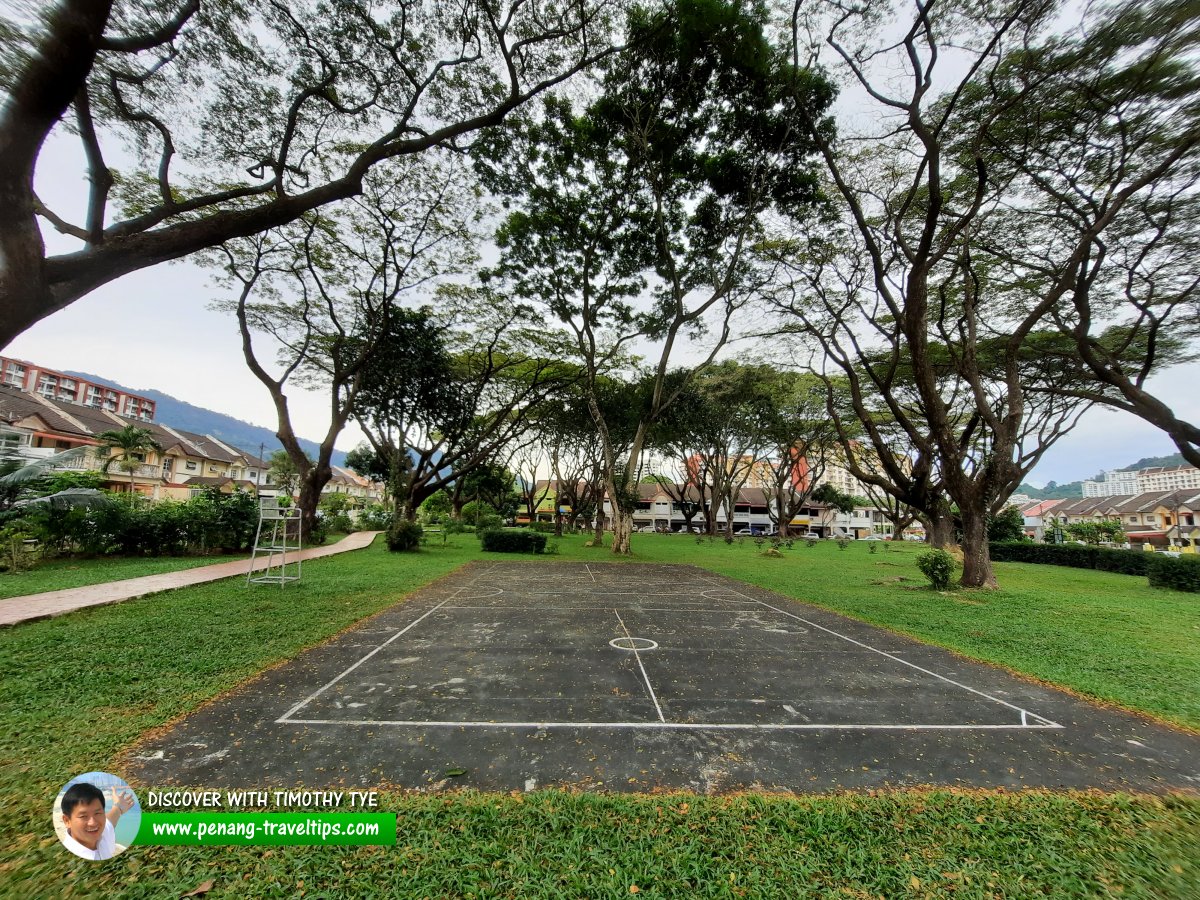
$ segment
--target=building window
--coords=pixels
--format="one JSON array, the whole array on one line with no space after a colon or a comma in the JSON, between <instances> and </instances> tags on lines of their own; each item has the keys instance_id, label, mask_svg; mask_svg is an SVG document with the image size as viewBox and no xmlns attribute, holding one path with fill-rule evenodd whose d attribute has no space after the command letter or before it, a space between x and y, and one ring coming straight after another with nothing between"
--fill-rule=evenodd
<instances>
[{"instance_id":1,"label":"building window","mask_svg":"<svg viewBox=\"0 0 1200 900\"><path fill-rule=\"evenodd\" d=\"M194 461L187 461L185 465L186 470L191 471L197 471L197 463Z\"/></svg>"}]
</instances>

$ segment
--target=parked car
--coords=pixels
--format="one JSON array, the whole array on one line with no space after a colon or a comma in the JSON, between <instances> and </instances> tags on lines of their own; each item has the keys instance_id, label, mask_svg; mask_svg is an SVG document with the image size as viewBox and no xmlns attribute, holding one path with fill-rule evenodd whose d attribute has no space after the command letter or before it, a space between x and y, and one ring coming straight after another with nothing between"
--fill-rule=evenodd
<instances>
[{"instance_id":1,"label":"parked car","mask_svg":"<svg viewBox=\"0 0 1200 900\"><path fill-rule=\"evenodd\" d=\"M866 541L883 541L888 539L882 536L873 534L868 536L860 539Z\"/></svg>"}]
</instances>

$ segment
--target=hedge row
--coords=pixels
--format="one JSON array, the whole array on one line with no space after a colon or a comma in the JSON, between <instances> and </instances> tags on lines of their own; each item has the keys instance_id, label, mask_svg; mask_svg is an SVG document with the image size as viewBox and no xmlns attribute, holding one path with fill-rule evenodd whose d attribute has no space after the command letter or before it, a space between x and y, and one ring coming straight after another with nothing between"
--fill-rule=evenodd
<instances>
[{"instance_id":1,"label":"hedge row","mask_svg":"<svg viewBox=\"0 0 1200 900\"><path fill-rule=\"evenodd\" d=\"M990 543L992 561L1034 563L1100 570L1132 575L1146 575L1152 554L1140 551L1107 548L1074 544L1039 544L1027 542Z\"/></svg>"},{"instance_id":2,"label":"hedge row","mask_svg":"<svg viewBox=\"0 0 1200 900\"><path fill-rule=\"evenodd\" d=\"M1200 593L1200 556L1186 555L1177 558L1158 553L1067 544L1059 545L1018 542L1014 543L993 543L989 545L992 560L1000 562L1023 562L1084 568L1134 575L1148 575L1150 586Z\"/></svg>"},{"instance_id":3,"label":"hedge row","mask_svg":"<svg viewBox=\"0 0 1200 900\"><path fill-rule=\"evenodd\" d=\"M546 535L526 530L507 530L494 529L483 532L481 536L481 546L484 551L515 553L530 553L539 554L544 551L547 540Z\"/></svg>"},{"instance_id":4,"label":"hedge row","mask_svg":"<svg viewBox=\"0 0 1200 900\"><path fill-rule=\"evenodd\" d=\"M253 542L258 522L258 506L254 497L241 491L226 495L210 488L185 502L166 500L152 502L140 495L118 494L110 496L108 502L98 506L61 509L43 506L31 507L18 518L26 532L40 540L48 555L79 553L90 556L116 554L129 556L174 555L223 549L236 552L249 549Z\"/></svg>"},{"instance_id":5,"label":"hedge row","mask_svg":"<svg viewBox=\"0 0 1200 900\"><path fill-rule=\"evenodd\" d=\"M1149 582L1152 587L1163 587L1186 592L1200 593L1200 556L1191 555L1175 558L1163 555L1156 554L1149 560Z\"/></svg>"}]
</instances>

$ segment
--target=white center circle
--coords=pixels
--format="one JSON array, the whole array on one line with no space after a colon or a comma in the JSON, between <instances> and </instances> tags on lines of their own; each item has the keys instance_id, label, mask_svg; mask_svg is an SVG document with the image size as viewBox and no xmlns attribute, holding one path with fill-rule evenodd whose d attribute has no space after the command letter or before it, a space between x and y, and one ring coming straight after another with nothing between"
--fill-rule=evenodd
<instances>
[{"instance_id":1,"label":"white center circle","mask_svg":"<svg viewBox=\"0 0 1200 900\"><path fill-rule=\"evenodd\" d=\"M629 651L650 650L658 648L658 643L650 639L634 637L619 637L610 641L609 644L616 649Z\"/></svg>"}]
</instances>

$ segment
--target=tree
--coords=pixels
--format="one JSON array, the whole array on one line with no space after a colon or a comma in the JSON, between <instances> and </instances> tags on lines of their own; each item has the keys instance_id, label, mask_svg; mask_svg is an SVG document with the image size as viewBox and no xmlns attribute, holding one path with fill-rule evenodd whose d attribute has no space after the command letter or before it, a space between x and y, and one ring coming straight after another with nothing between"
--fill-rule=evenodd
<instances>
[{"instance_id":1,"label":"tree","mask_svg":"<svg viewBox=\"0 0 1200 900\"><path fill-rule=\"evenodd\" d=\"M578 376L576 371L553 357L544 334L530 320L530 310L483 290L449 286L439 293L442 303L428 323L436 335L421 333L440 342L436 355L432 344L427 345L429 355L417 363L430 375L435 368L446 381L428 377L426 399L441 398L438 402L415 402L415 383L402 377L405 370L390 369L383 354L363 373L365 393L353 414L375 449L387 459L398 459L408 467L396 501L398 512L411 518L426 496L454 484L476 468L500 458L525 437L529 421ZM410 352L401 343L396 352L406 354Z\"/></svg>"},{"instance_id":2,"label":"tree","mask_svg":"<svg viewBox=\"0 0 1200 900\"><path fill-rule=\"evenodd\" d=\"M726 533L732 535L734 528L734 507L742 489L761 465L771 448L769 437L779 382L777 370L765 365L742 365L732 360L712 366L688 379L688 386L664 416L650 439L680 461L685 477L685 486L668 491L677 502L688 502L678 497L689 489L709 501L708 532L714 535L720 509L725 509ZM691 516L685 516L689 528Z\"/></svg>"},{"instance_id":3,"label":"tree","mask_svg":"<svg viewBox=\"0 0 1200 900\"><path fill-rule=\"evenodd\" d=\"M1063 387L1074 395L1135 414L1165 431L1189 462L1200 467L1200 423L1184 421L1154 394L1146 380L1159 368L1193 358L1200 333L1200 283L1194 262L1200 249L1200 106L1200 68L1197 64L1200 24L1190 3L1122 2L1088 10L1085 39L1054 38L1010 53L987 91L977 91L969 99L978 113L996 120L978 150L989 157L989 184L1013 197L1012 209L978 244L1010 283L1037 283L1039 296L1061 291L1064 302L1051 308L1052 321L1071 341L1072 352L1094 383L1071 381Z\"/></svg>"},{"instance_id":4,"label":"tree","mask_svg":"<svg viewBox=\"0 0 1200 900\"><path fill-rule=\"evenodd\" d=\"M1103 542L1120 542L1125 540L1125 534L1120 520L1100 520L1102 521L1073 523L1066 526L1065 531L1075 539L1083 541L1088 544L1097 544Z\"/></svg>"},{"instance_id":5,"label":"tree","mask_svg":"<svg viewBox=\"0 0 1200 900\"><path fill-rule=\"evenodd\" d=\"M790 536L791 521L801 515L813 489L819 484L839 445L836 424L827 412L827 385L808 373L780 373L773 395L765 436L768 450L758 471L758 484L772 499L771 507L781 536Z\"/></svg>"},{"instance_id":6,"label":"tree","mask_svg":"<svg viewBox=\"0 0 1200 900\"><path fill-rule=\"evenodd\" d=\"M115 464L129 475L130 483L129 491L132 495L135 491L135 473L144 463L146 453L162 450L149 429L133 425L127 425L121 428L102 432L97 435L99 442L97 453L106 457L101 470L107 472Z\"/></svg>"},{"instance_id":7,"label":"tree","mask_svg":"<svg viewBox=\"0 0 1200 900\"><path fill-rule=\"evenodd\" d=\"M518 295L537 302L569 330L568 340L585 374L591 415L600 435L609 500L614 509L612 552L627 555L636 493L636 469L651 427L679 393L666 387L676 345L688 340L699 351L701 336L710 335L694 370L705 368L728 338L730 317L753 297L763 274L754 267L746 248L759 236L760 217L779 201L800 207L816 198L809 165L810 139L792 126L799 106L810 119L822 115L833 93L822 78L787 64L764 41L759 11L719 0L679 0L663 13L635 12L630 19L631 49L610 61L599 86L601 96L578 112L566 98L546 102L539 118L527 116L521 128L489 133L490 151L478 164L488 186L516 206L496 234L503 256L497 272ZM618 459L594 387L613 359L639 340L652 346L650 395L627 455Z\"/></svg>"},{"instance_id":8,"label":"tree","mask_svg":"<svg viewBox=\"0 0 1200 900\"><path fill-rule=\"evenodd\" d=\"M518 499L515 476L504 465L488 462L475 467L454 483L451 499L456 517L461 517L462 508L468 503L473 503L480 507L486 506L503 518L510 518L515 515Z\"/></svg>"},{"instance_id":9,"label":"tree","mask_svg":"<svg viewBox=\"0 0 1200 900\"><path fill-rule=\"evenodd\" d=\"M988 527L988 540L992 542L1012 542L1025 540L1024 525L1024 519L1019 508L1015 506L1009 505L992 517Z\"/></svg>"},{"instance_id":10,"label":"tree","mask_svg":"<svg viewBox=\"0 0 1200 900\"><path fill-rule=\"evenodd\" d=\"M37 321L124 274L285 225L327 205L358 196L371 169L394 160L417 157L434 147L456 147L478 129L499 124L509 113L615 50L609 25L620 0L550 0L546 2L362 3L300 0L284 3L241 3L234 0L61 0L22 28L18 20L4 23L0 75L10 95L0 114L0 321L0 347ZM84 221L74 222L43 204L33 191L33 176L49 137L57 130L75 135L89 186ZM50 255L43 240L41 223L79 242L67 252Z\"/></svg>"},{"instance_id":11,"label":"tree","mask_svg":"<svg viewBox=\"0 0 1200 900\"><path fill-rule=\"evenodd\" d=\"M403 515L414 516L416 510L400 509L400 505L407 499L412 467L405 436L414 421L426 421L433 416L443 423L459 422L468 414L455 381L452 360L445 346L442 326L434 320L432 309L427 307L417 311L394 310L365 360L353 408L353 415L363 428L386 481L393 504Z\"/></svg>"},{"instance_id":12,"label":"tree","mask_svg":"<svg viewBox=\"0 0 1200 900\"><path fill-rule=\"evenodd\" d=\"M363 442L347 453L345 457L346 466L360 476L371 479L375 481L386 482L389 475L389 468L386 461L367 443Z\"/></svg>"},{"instance_id":13,"label":"tree","mask_svg":"<svg viewBox=\"0 0 1200 900\"><path fill-rule=\"evenodd\" d=\"M277 413L277 437L300 473L301 532L306 536L315 524L318 498L332 475L331 462L335 441L355 411L366 365L388 346L406 339L404 300L473 261L474 194L461 168L452 160L433 161L433 155L377 168L365 180L363 196L306 216L293 226L223 245L217 255L225 267L221 281L237 292L236 299L213 304L236 315L246 364L270 394ZM302 449L291 422L286 391L294 386L327 392L330 419L313 461ZM276 353L276 365L270 370L255 342L256 336Z\"/></svg>"},{"instance_id":14,"label":"tree","mask_svg":"<svg viewBox=\"0 0 1200 900\"><path fill-rule=\"evenodd\" d=\"M850 12L833 3L822 7L828 18L806 18L797 3L792 46L797 58L822 43L836 63L882 112L886 130L870 144L838 145L814 128L832 186L844 204L844 228L810 233L797 257L806 257L804 294L791 309L818 340L837 376L847 378L856 408L867 421L866 434L883 456L886 442L871 425L870 403L884 404L888 426L900 429L961 514L964 545L963 586L995 587L985 526L1043 452L1072 427L1088 399L1046 390L1049 377L1061 377L1038 350L1044 344L1059 346L1050 331L1054 311L1063 307L1078 267L1130 197L1153 184L1155 165L1114 186L1108 211L1091 228L1046 248L1063 277L1053 281L1005 278L981 247L998 231L1020 229L1030 215L1003 170L1012 171L992 149L1010 128L1006 116L1015 103L1004 78L1012 57L1053 44L1087 45L1088 32L1056 37L1051 30L1058 5L1040 0L1012 0L971 11L934 2L918 4L898 42L881 30L895 8L884 1L863 3ZM954 78L942 73L950 47L959 66ZM900 498L922 509L915 497Z\"/></svg>"},{"instance_id":15,"label":"tree","mask_svg":"<svg viewBox=\"0 0 1200 900\"><path fill-rule=\"evenodd\" d=\"M294 497L300 485L301 479L301 474L288 451L282 449L273 452L268 460L269 464L268 473L270 479L277 487L279 492L289 497Z\"/></svg>"}]
</instances>

